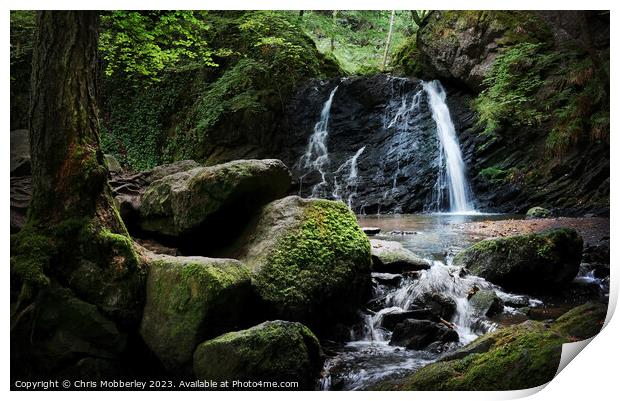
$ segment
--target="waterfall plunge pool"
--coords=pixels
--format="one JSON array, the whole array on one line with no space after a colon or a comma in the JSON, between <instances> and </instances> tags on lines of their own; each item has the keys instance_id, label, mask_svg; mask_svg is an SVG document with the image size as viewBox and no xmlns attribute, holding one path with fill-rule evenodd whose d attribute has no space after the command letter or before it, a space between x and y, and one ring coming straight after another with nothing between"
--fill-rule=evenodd
<instances>
[{"instance_id":1,"label":"waterfall plunge pool","mask_svg":"<svg viewBox=\"0 0 620 401\"><path fill-rule=\"evenodd\" d=\"M562 299L539 298L506 292L501 288L479 277L466 274L459 274L459 266L452 266L452 259L461 250L487 237L468 231L466 223L480 223L504 220L522 220L526 216L520 215L474 213L434 213L429 214L375 215L358 215L359 226L379 227L382 232L370 238L400 242L403 246L432 263L432 268L422 271L417 278L403 278L397 286L385 286L373 278L373 298L359 314L359 322L350 329L350 340L343 343L333 343L323 345L327 356L318 388L324 390L365 390L385 381L396 380L411 374L422 367L437 360L442 354L464 346L479 336L502 326L517 324L529 318L517 305L536 309L542 312L561 313L574 305ZM452 299L456 305L456 311L450 320L459 336L458 342L419 351L389 345L392 332L382 327L382 319L386 314L405 311L422 295L430 292L438 292ZM487 290L494 290L506 305L502 313L492 318L478 315L469 305L468 292L473 286Z\"/></svg>"}]
</instances>

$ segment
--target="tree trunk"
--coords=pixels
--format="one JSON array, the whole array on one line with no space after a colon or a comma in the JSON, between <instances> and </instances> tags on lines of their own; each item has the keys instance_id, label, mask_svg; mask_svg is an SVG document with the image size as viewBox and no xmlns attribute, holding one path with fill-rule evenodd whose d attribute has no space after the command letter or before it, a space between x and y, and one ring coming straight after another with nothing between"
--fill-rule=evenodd
<instances>
[{"instance_id":1,"label":"tree trunk","mask_svg":"<svg viewBox=\"0 0 620 401\"><path fill-rule=\"evenodd\" d=\"M39 288L54 283L70 288L79 296L116 316L136 315L139 302L140 263L133 244L119 215L115 208L107 181L108 173L100 146L97 100L98 28L98 13L85 11L43 11L38 14L31 81L30 130L33 194L25 227L11 241L11 269L13 284L21 285L21 302L25 302Z\"/></svg>"},{"instance_id":2,"label":"tree trunk","mask_svg":"<svg viewBox=\"0 0 620 401\"><path fill-rule=\"evenodd\" d=\"M54 224L74 216L92 216L98 207L110 207L111 199L107 189L107 171L99 145L99 127L98 122L96 76L97 67L98 15L94 12L59 12L45 11L38 14L31 83L32 93L30 111L30 136L33 182L33 195L29 218L39 224Z\"/></svg>"},{"instance_id":3,"label":"tree trunk","mask_svg":"<svg viewBox=\"0 0 620 401\"><path fill-rule=\"evenodd\" d=\"M391 44L391 40L393 31L394 20L395 14L395 10L392 10L388 34L386 41L385 49L382 62L381 71L384 71L387 61L389 50Z\"/></svg>"}]
</instances>

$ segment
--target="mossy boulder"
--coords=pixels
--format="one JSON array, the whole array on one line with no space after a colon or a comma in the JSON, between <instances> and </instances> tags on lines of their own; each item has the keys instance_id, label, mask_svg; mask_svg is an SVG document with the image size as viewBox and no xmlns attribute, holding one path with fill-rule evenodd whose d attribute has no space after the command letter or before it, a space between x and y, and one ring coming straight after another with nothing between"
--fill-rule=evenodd
<instances>
[{"instance_id":1,"label":"mossy boulder","mask_svg":"<svg viewBox=\"0 0 620 401\"><path fill-rule=\"evenodd\" d=\"M491 290L479 290L468 300L471 306L478 314L490 317L500 313L503 311L504 305L503 301L497 295L495 291Z\"/></svg>"},{"instance_id":2,"label":"mossy boulder","mask_svg":"<svg viewBox=\"0 0 620 401\"><path fill-rule=\"evenodd\" d=\"M537 233L485 240L481 241L458 254L455 258L454 263L464 265L472 274L482 277L511 291L534 292L554 292L564 287L572 281L578 272L582 254L583 240L574 229L558 228Z\"/></svg>"},{"instance_id":3,"label":"mossy boulder","mask_svg":"<svg viewBox=\"0 0 620 401\"><path fill-rule=\"evenodd\" d=\"M308 328L300 323L283 321L268 321L243 331L231 332L200 344L194 355L194 371L198 379L220 381L228 380L281 382L282 381L294 381L300 383L296 390L313 390L322 366L322 355L318 340Z\"/></svg>"},{"instance_id":4,"label":"mossy boulder","mask_svg":"<svg viewBox=\"0 0 620 401\"><path fill-rule=\"evenodd\" d=\"M370 282L370 270L371 260L369 240L358 225L355 215L341 202L313 199L303 199L297 196L291 196L267 204L248 226L237 242L231 248L231 255L247 264L253 271L253 283L257 292L265 302L270 313L282 319L293 319L320 326L341 318L351 317L362 303Z\"/></svg>"},{"instance_id":5,"label":"mossy boulder","mask_svg":"<svg viewBox=\"0 0 620 401\"><path fill-rule=\"evenodd\" d=\"M537 206L529 209L526 214L526 218L530 219L541 218L547 218L551 216L551 212L549 210L542 207Z\"/></svg>"},{"instance_id":6,"label":"mossy boulder","mask_svg":"<svg viewBox=\"0 0 620 401\"><path fill-rule=\"evenodd\" d=\"M174 163L161 165L149 170L138 172L140 173L128 172L113 175L109 180L109 184L112 189L115 203L123 220L128 227L135 228L139 222L140 209L142 204L142 196L151 183L170 175L200 167L200 164L192 160L182 160Z\"/></svg>"},{"instance_id":7,"label":"mossy boulder","mask_svg":"<svg viewBox=\"0 0 620 401\"><path fill-rule=\"evenodd\" d=\"M596 302L590 302L572 309L561 316L553 323L552 328L557 331L565 335L573 341L583 340L594 336L598 334L602 328L607 314L608 305Z\"/></svg>"},{"instance_id":8,"label":"mossy boulder","mask_svg":"<svg viewBox=\"0 0 620 401\"><path fill-rule=\"evenodd\" d=\"M371 239L371 252L373 263L373 271L389 273L401 273L405 271L416 271L430 268L430 263L416 255L409 250L404 248L401 243L394 241Z\"/></svg>"},{"instance_id":9,"label":"mossy boulder","mask_svg":"<svg viewBox=\"0 0 620 401\"><path fill-rule=\"evenodd\" d=\"M515 390L535 387L549 382L554 376L560 363L562 344L567 341L565 337L537 322L528 321L521 324L509 327L484 335L445 360L433 363L422 368L410 376L398 382L386 383L379 386L380 389L405 390L451 390L455 391L470 390L484 391L489 390Z\"/></svg>"},{"instance_id":10,"label":"mossy boulder","mask_svg":"<svg viewBox=\"0 0 620 401\"><path fill-rule=\"evenodd\" d=\"M140 210L140 223L143 230L171 236L187 234L200 227L218 221L218 215L234 216L239 213L246 214L273 200L285 195L291 184L291 177L288 168L279 160L265 159L267 160L238 160L210 167L199 167L167 176L151 183L144 193Z\"/></svg>"},{"instance_id":11,"label":"mossy boulder","mask_svg":"<svg viewBox=\"0 0 620 401\"><path fill-rule=\"evenodd\" d=\"M244 320L243 313L249 307L251 294L250 270L239 261L228 259L216 259L201 257L178 257L163 255L151 255L148 263L150 268L147 281L146 302L140 332L145 342L169 371L190 366L193 352L200 342L231 330L238 329Z\"/></svg>"}]
</instances>

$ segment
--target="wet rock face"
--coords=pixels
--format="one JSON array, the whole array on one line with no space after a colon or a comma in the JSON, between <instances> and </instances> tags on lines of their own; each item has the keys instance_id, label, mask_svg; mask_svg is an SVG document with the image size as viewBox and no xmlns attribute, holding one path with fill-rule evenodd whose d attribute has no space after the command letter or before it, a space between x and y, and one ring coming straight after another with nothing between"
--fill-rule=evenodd
<instances>
[{"instance_id":1,"label":"wet rock face","mask_svg":"<svg viewBox=\"0 0 620 401\"><path fill-rule=\"evenodd\" d=\"M321 174L312 167L306 167L300 159L304 154L324 104L333 89L338 85L332 102L326 142L328 157L324 165L326 183L318 192L321 197L341 199L346 203L350 202L354 212L412 212L421 211L430 206L439 169L439 150L435 127L420 80L396 78L385 75L323 82L313 80L302 86L289 102L283 122L279 156L292 170L296 190L304 197L312 193L312 188L322 180ZM356 162L353 175L351 159L359 152Z\"/></svg>"}]
</instances>

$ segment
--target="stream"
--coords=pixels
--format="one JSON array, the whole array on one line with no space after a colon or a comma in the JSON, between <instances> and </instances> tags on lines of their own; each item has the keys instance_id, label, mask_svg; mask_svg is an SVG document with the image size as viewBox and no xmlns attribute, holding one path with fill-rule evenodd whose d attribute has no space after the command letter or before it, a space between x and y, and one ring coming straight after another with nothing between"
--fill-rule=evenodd
<instances>
[{"instance_id":1,"label":"stream","mask_svg":"<svg viewBox=\"0 0 620 401\"><path fill-rule=\"evenodd\" d=\"M505 292L499 287L481 278L461 272L459 266L452 265L452 260L458 251L484 238L473 236L458 228L461 223L520 218L524 216L473 213L466 214L438 213L434 214L357 216L360 226L377 227L382 231L373 238L400 242L403 246L432 263L431 269L421 271L417 277L402 277L397 286L382 284L393 275L385 273L373 273L373 298L360 313L360 321L350 329L350 341L325 347L327 357L319 387L323 390L362 390L370 388L377 383L402 377L436 360L444 353L466 345L481 335L506 325L519 323L528 319L522 308L527 307L534 308L543 306L543 300L524 295ZM454 325L459 337L458 342L438 345L432 344L424 350L416 351L388 344L393 333L381 326L383 317L387 314L409 310L421 296L429 293L439 293L452 299L456 305L456 310L450 321ZM486 290L493 290L504 303L504 311L491 319L479 314L469 306L468 293L474 286ZM575 280L588 279L587 272ZM549 301L545 299L545 308Z\"/></svg>"}]
</instances>

